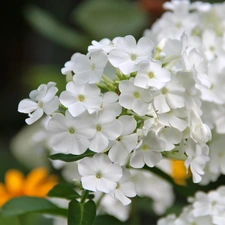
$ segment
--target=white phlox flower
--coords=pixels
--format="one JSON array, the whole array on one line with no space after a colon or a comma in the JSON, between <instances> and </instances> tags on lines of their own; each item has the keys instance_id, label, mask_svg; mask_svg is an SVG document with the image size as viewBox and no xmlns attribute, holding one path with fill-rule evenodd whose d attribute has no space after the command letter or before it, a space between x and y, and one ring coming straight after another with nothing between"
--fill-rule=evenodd
<instances>
[{"instance_id":1,"label":"white phlox flower","mask_svg":"<svg viewBox=\"0 0 225 225\"><path fill-rule=\"evenodd\" d=\"M219 189L215 191L211 191L207 194L203 192L200 192L200 191L196 193L195 198L193 204L193 215L196 217L210 215L217 215L225 211L225 206L224 202L225 196L224 187L220 187Z\"/></svg>"},{"instance_id":2,"label":"white phlox flower","mask_svg":"<svg viewBox=\"0 0 225 225\"><path fill-rule=\"evenodd\" d=\"M159 219L157 223L157 225L175 225L176 216L174 214L170 214L168 215L164 218Z\"/></svg>"},{"instance_id":3,"label":"white phlox flower","mask_svg":"<svg viewBox=\"0 0 225 225\"><path fill-rule=\"evenodd\" d=\"M82 54L80 53L74 53L71 57L71 59L65 63L63 68L61 69L61 73L64 75L72 75L75 73L73 72L75 63L78 56Z\"/></svg>"},{"instance_id":4,"label":"white phlox flower","mask_svg":"<svg viewBox=\"0 0 225 225\"><path fill-rule=\"evenodd\" d=\"M44 113L48 115L52 114L54 112L58 109L59 105L59 101L57 96L55 96L58 90L55 86L56 84L53 82L49 82L47 85L43 84L39 86L37 90L35 90L31 91L29 95L30 99L25 99L19 102L18 109L19 112L28 114L29 118L25 120L28 125L29 125L35 122L42 117Z\"/></svg>"},{"instance_id":5,"label":"white phlox flower","mask_svg":"<svg viewBox=\"0 0 225 225\"><path fill-rule=\"evenodd\" d=\"M209 165L210 167L209 163L211 160L211 156L210 159L207 163L204 169L204 173L205 172L203 176L202 174L202 179L200 183L198 184L206 186L207 185L211 182L213 182L217 181L218 177L219 179L220 173L214 173L211 171ZM211 149L210 150L211 152Z\"/></svg>"},{"instance_id":6,"label":"white phlox flower","mask_svg":"<svg viewBox=\"0 0 225 225\"><path fill-rule=\"evenodd\" d=\"M94 51L89 54L85 55L81 54L77 56L75 62L74 66L73 71L75 74L73 77L73 79L76 83L83 84L87 83L92 84L100 82L104 69L107 63L107 58L106 54L101 51Z\"/></svg>"},{"instance_id":7,"label":"white phlox flower","mask_svg":"<svg viewBox=\"0 0 225 225\"><path fill-rule=\"evenodd\" d=\"M98 42L94 40L91 43L93 44L89 46L88 49L89 52L97 51L101 50L106 53L109 53L114 47L114 42L107 38L104 38Z\"/></svg>"},{"instance_id":8,"label":"white phlox flower","mask_svg":"<svg viewBox=\"0 0 225 225\"><path fill-rule=\"evenodd\" d=\"M156 136L155 132L151 131L150 131L147 136L143 138L143 139L139 144L132 154L130 161L130 165L135 168L142 168L145 164L150 167L154 167L157 163L159 163L162 158L162 156L161 152L165 150L166 144L164 140Z\"/></svg>"},{"instance_id":9,"label":"white phlox flower","mask_svg":"<svg viewBox=\"0 0 225 225\"><path fill-rule=\"evenodd\" d=\"M155 110L151 103L150 103L148 108L147 115L151 117L150 118L145 120L143 125L142 128L143 135L147 136L148 132L151 130L153 130L157 135L159 131L164 128L164 126L159 119L158 115Z\"/></svg>"},{"instance_id":10,"label":"white phlox flower","mask_svg":"<svg viewBox=\"0 0 225 225\"><path fill-rule=\"evenodd\" d=\"M183 137L183 136L182 132L177 129L176 129L172 127L167 127L163 129L162 129L159 134L159 137L163 139L164 140L166 144L165 151L169 151L175 148L175 145L180 143Z\"/></svg>"},{"instance_id":11,"label":"white phlox flower","mask_svg":"<svg viewBox=\"0 0 225 225\"><path fill-rule=\"evenodd\" d=\"M225 186L221 186L216 189L217 190L212 190L207 193L205 193L201 191L196 192L195 196L188 199L188 200L190 204L184 207L182 210L181 214L176 217L174 214L170 214L166 217L158 220L157 225L165 225L169 224L178 225L194 225L192 224L199 225L223 225L225 220L225 205L224 201L225 193Z\"/></svg>"},{"instance_id":12,"label":"white phlox flower","mask_svg":"<svg viewBox=\"0 0 225 225\"><path fill-rule=\"evenodd\" d=\"M190 167L193 177L193 182L196 183L200 182L202 178L201 177L204 173L204 168L206 164L209 160L208 153L209 155L209 148L207 145L203 145L197 144L191 139L188 139L185 150L185 154L186 153L188 157L186 161L185 162L185 167L186 167L188 171L189 166Z\"/></svg>"},{"instance_id":13,"label":"white phlox flower","mask_svg":"<svg viewBox=\"0 0 225 225\"><path fill-rule=\"evenodd\" d=\"M180 108L182 109L178 109L170 110L170 111L165 113L159 114L158 115L160 122L165 126L169 126L178 129L180 131L184 131L186 128L188 124L186 120L186 109L184 108Z\"/></svg>"},{"instance_id":14,"label":"white phlox flower","mask_svg":"<svg viewBox=\"0 0 225 225\"><path fill-rule=\"evenodd\" d=\"M212 140L209 144L210 151L209 156L210 156L210 160L207 164L209 168L209 171L214 174L215 177L217 177L221 174L224 174L225 176L225 162L224 164L225 156L225 148L224 150L225 142L224 135L218 134L215 132L213 134L213 138Z\"/></svg>"},{"instance_id":15,"label":"white phlox flower","mask_svg":"<svg viewBox=\"0 0 225 225\"><path fill-rule=\"evenodd\" d=\"M72 81L66 84L66 91L62 92L59 98L60 102L66 107L67 107L72 116L76 117L86 111L88 111L90 114L100 109L101 103L102 103L102 99L100 96L100 89L94 84L77 84L76 82Z\"/></svg>"},{"instance_id":16,"label":"white phlox flower","mask_svg":"<svg viewBox=\"0 0 225 225\"><path fill-rule=\"evenodd\" d=\"M216 131L216 132L220 134L224 134L225 132L225 125L224 127L225 121L225 105L221 105L221 106L216 105L216 108L217 106L215 113L214 111L215 118L214 116L214 120Z\"/></svg>"},{"instance_id":17,"label":"white phlox flower","mask_svg":"<svg viewBox=\"0 0 225 225\"><path fill-rule=\"evenodd\" d=\"M223 58L221 59L212 60L212 61L208 63L208 76L209 80L211 83L211 87L209 88L206 87L201 85L197 85L197 88L200 90L201 94L201 99L208 102L212 102L216 104L221 105L225 103L225 95L223 91L220 90L223 90L225 87L225 78L224 74L225 70L223 65Z\"/></svg>"},{"instance_id":18,"label":"white phlox flower","mask_svg":"<svg viewBox=\"0 0 225 225\"><path fill-rule=\"evenodd\" d=\"M116 41L115 46L115 47L109 54L109 60L112 65L117 68L118 68L126 75L133 72L137 71L137 67L139 62L146 60L150 60L151 58L152 52L154 45L152 41L147 38L143 37L136 43L136 41L134 37L130 35L127 36Z\"/></svg>"},{"instance_id":19,"label":"white phlox flower","mask_svg":"<svg viewBox=\"0 0 225 225\"><path fill-rule=\"evenodd\" d=\"M196 84L202 85L208 88L210 88L211 84L208 77L207 70L207 66L206 62L203 57L197 49L193 48L193 49L189 51L185 51L182 56L183 62L185 67L187 71L192 71L193 77L194 81L195 79Z\"/></svg>"},{"instance_id":20,"label":"white phlox flower","mask_svg":"<svg viewBox=\"0 0 225 225\"><path fill-rule=\"evenodd\" d=\"M166 63L166 67L172 68L173 71L182 71L184 70L184 66L182 60L182 56L186 51L190 51L191 48L188 43L189 42L189 38L186 33L187 32L183 32L182 35L180 35L178 39L174 39L170 38L166 40L164 45L162 49L162 55L164 56L163 61L163 63Z\"/></svg>"},{"instance_id":21,"label":"white phlox flower","mask_svg":"<svg viewBox=\"0 0 225 225\"><path fill-rule=\"evenodd\" d=\"M117 186L116 187L110 194L113 198L118 199L123 205L127 205L131 203L131 200L127 197L135 197L136 195L135 186L132 180L130 179L131 175L128 169L123 168L123 175L121 179L117 182Z\"/></svg>"},{"instance_id":22,"label":"white phlox flower","mask_svg":"<svg viewBox=\"0 0 225 225\"><path fill-rule=\"evenodd\" d=\"M212 7L212 6L211 4L207 2L202 2L198 1L196 2L192 2L190 8L191 10L195 10L200 12L204 12L204 13L209 11Z\"/></svg>"},{"instance_id":23,"label":"white phlox flower","mask_svg":"<svg viewBox=\"0 0 225 225\"><path fill-rule=\"evenodd\" d=\"M53 149L58 152L68 153L72 153L77 155L81 154L85 152L89 146L89 141L95 134L95 126L93 119L89 115L85 113L80 115L76 117L72 117L72 115L68 112L70 111L66 111L65 116L58 113L53 116L48 125L48 129L51 135L50 139L50 143Z\"/></svg>"},{"instance_id":24,"label":"white phlox flower","mask_svg":"<svg viewBox=\"0 0 225 225\"><path fill-rule=\"evenodd\" d=\"M217 225L221 225L225 224L225 211L224 211L218 215L213 216L213 224Z\"/></svg>"},{"instance_id":25,"label":"white phlox flower","mask_svg":"<svg viewBox=\"0 0 225 225\"><path fill-rule=\"evenodd\" d=\"M183 108L185 105L185 100L184 96L185 90L184 88L178 79L173 76L171 81L164 86L161 90L153 89L150 92L152 96L153 100L152 101L155 111L159 114L168 112L172 109Z\"/></svg>"},{"instance_id":26,"label":"white phlox flower","mask_svg":"<svg viewBox=\"0 0 225 225\"><path fill-rule=\"evenodd\" d=\"M139 64L139 66L137 74L134 81L134 85L135 85L139 87L147 89L150 87L156 88L159 89L163 88L168 81L170 81L171 77L171 75L169 71L164 68L162 68L162 66L161 62L157 61L152 61L152 60L149 62L143 62Z\"/></svg>"},{"instance_id":27,"label":"white phlox flower","mask_svg":"<svg viewBox=\"0 0 225 225\"><path fill-rule=\"evenodd\" d=\"M146 170L138 170L130 169L130 171L132 175L132 181L135 183L137 196L142 197L148 197L152 199L153 201L153 208L154 212L158 215L160 215L164 214L169 207L173 204L174 200L174 195L172 187L168 182L156 175ZM165 195L161 193L163 193L168 193Z\"/></svg>"},{"instance_id":28,"label":"white phlox flower","mask_svg":"<svg viewBox=\"0 0 225 225\"><path fill-rule=\"evenodd\" d=\"M222 44L222 40L223 41L221 37L217 36L216 32L212 29L205 29L202 35L202 41L204 54L207 60L210 61L216 57L217 57L223 54L223 49L221 48Z\"/></svg>"},{"instance_id":29,"label":"white phlox flower","mask_svg":"<svg viewBox=\"0 0 225 225\"><path fill-rule=\"evenodd\" d=\"M132 110L140 116L142 116L146 114L148 109L151 98L149 90L144 89L136 86L134 84L134 78L130 78L129 80L125 80L121 81L119 85L119 89L121 93L119 97L119 101L120 105L127 109L131 109Z\"/></svg>"},{"instance_id":30,"label":"white phlox flower","mask_svg":"<svg viewBox=\"0 0 225 225\"><path fill-rule=\"evenodd\" d=\"M109 153L108 155L111 161L112 161L115 163L122 163L127 158L129 153L136 147L138 140L138 135L135 133L133 133L136 128L137 124L135 119L133 117L124 115L124 116L119 117L118 119L121 123L122 127L122 133L113 143L109 151Z\"/></svg>"},{"instance_id":31,"label":"white phlox flower","mask_svg":"<svg viewBox=\"0 0 225 225\"><path fill-rule=\"evenodd\" d=\"M90 147L89 145L90 150L91 150L98 153L103 152L108 147L109 143L109 141L113 141L117 139L122 133L122 126L121 122L117 119L116 118L116 113L107 109L106 109L99 112L94 115L93 116L95 123L95 133L93 137L90 141Z\"/></svg>"},{"instance_id":32,"label":"white phlox flower","mask_svg":"<svg viewBox=\"0 0 225 225\"><path fill-rule=\"evenodd\" d=\"M104 196L100 203L98 210L98 214L106 214L111 215L120 220L121 221L127 221L130 215L131 208L131 204L127 205L123 205L118 199L115 199L108 194ZM97 192L96 194L100 193L101 192Z\"/></svg>"},{"instance_id":33,"label":"white phlox flower","mask_svg":"<svg viewBox=\"0 0 225 225\"><path fill-rule=\"evenodd\" d=\"M164 9L173 11L173 12L178 14L182 14L183 16L188 14L189 12L190 5L190 1L188 0L172 0L169 2L165 2L163 5L163 7Z\"/></svg>"},{"instance_id":34,"label":"white phlox flower","mask_svg":"<svg viewBox=\"0 0 225 225\"><path fill-rule=\"evenodd\" d=\"M101 109L107 109L111 111L112 109L116 114L116 116L119 116L120 115L122 110L122 106L120 105L118 101L119 97L117 93L110 91L105 93L104 93L102 97L102 100Z\"/></svg>"},{"instance_id":35,"label":"white phlox flower","mask_svg":"<svg viewBox=\"0 0 225 225\"><path fill-rule=\"evenodd\" d=\"M112 163L109 159L107 155L103 154L96 154L91 158L87 158L87 157L83 159L78 162L78 170L81 177L82 186L87 190L94 191L94 192L98 191L106 193L109 193L116 188L117 184L117 182L121 179L122 175L122 168L118 165Z\"/></svg>"},{"instance_id":36,"label":"white phlox flower","mask_svg":"<svg viewBox=\"0 0 225 225\"><path fill-rule=\"evenodd\" d=\"M193 140L198 143L203 144L211 140L212 136L211 131L207 124L203 123L199 115L196 110L194 108L188 112L188 114L189 120L188 118L189 124L188 124L190 131L190 135Z\"/></svg>"},{"instance_id":37,"label":"white phlox flower","mask_svg":"<svg viewBox=\"0 0 225 225\"><path fill-rule=\"evenodd\" d=\"M183 32L186 32L188 36L190 36L193 29L198 26L199 16L194 12L190 13L188 8L189 2L190 1L185 1L175 0L177 1L167 2L165 4L166 8L168 6L172 12L170 11L165 12L160 19L159 19L153 24L151 29L154 36L153 41L154 39L158 42L165 38L166 39L170 38L175 39L179 39ZM175 3L177 4L172 4Z\"/></svg>"}]
</instances>

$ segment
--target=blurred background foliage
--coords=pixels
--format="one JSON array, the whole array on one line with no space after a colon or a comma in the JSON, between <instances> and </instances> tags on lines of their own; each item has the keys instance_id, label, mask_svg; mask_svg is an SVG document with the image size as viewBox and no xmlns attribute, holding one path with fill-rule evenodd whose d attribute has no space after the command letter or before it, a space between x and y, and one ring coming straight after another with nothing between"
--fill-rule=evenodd
<instances>
[{"instance_id":1,"label":"blurred background foliage","mask_svg":"<svg viewBox=\"0 0 225 225\"><path fill-rule=\"evenodd\" d=\"M150 20L149 13L143 9L138 1L126 0L68 0L64 1L42 0L23 0L12 3L4 2L2 13L2 32L1 39L2 49L1 54L2 74L0 94L1 94L2 105L0 125L0 180L3 181L4 174L6 170L12 167L16 168L18 167L26 171L25 167L17 162L10 153L10 139L25 125L24 120L26 116L17 112L17 107L20 100L27 97L30 91L37 88L42 83L46 83L50 81L56 82L59 89L62 90L65 84L65 80L60 71L66 61L68 61L73 53L77 52L86 53L88 45L90 45L92 40L99 40L106 37L111 39L117 36L123 36L131 34L138 38L142 35L142 31L150 26Z\"/></svg>"},{"instance_id":2,"label":"blurred background foliage","mask_svg":"<svg viewBox=\"0 0 225 225\"><path fill-rule=\"evenodd\" d=\"M27 97L30 91L37 88L42 83L46 83L50 81L56 82L59 89L62 90L65 84L65 80L60 71L66 61L70 59L71 55L77 51L86 54L88 45L90 45L92 40L99 40L103 38L108 38L112 39L117 36L123 36L130 34L138 38L140 38L145 28L149 28L154 21L163 13L162 6L163 0L86 0L67 0L63 1L45 0L22 0L13 2L5 1L1 13L2 29L1 42L1 66L2 70L1 74L0 91L1 96L0 135L0 182L4 182L4 175L7 170L11 168L18 168L26 173L30 170L25 165L15 159L10 150L10 141L20 130L25 124L24 120L26 116L17 112L17 107L20 100ZM51 219L46 219L40 222L39 216L35 221L39 224L51 224ZM24 219L24 225L31 225L30 221L37 215L33 215L33 217ZM11 218L12 221L4 221L4 225L10 224L17 224L16 219ZM146 215L151 213L145 209L142 213ZM206 2L223 2L218 0L216 1L211 0ZM199 188L197 186L193 186L194 190ZM3 221L0 214L0 222Z\"/></svg>"}]
</instances>

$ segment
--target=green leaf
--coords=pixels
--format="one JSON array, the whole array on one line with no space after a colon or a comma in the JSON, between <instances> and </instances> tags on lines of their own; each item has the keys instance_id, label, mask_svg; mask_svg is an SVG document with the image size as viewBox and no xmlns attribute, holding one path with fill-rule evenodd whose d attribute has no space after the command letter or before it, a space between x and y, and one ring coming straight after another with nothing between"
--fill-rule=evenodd
<instances>
[{"instance_id":1,"label":"green leaf","mask_svg":"<svg viewBox=\"0 0 225 225\"><path fill-rule=\"evenodd\" d=\"M72 49L76 49L80 51L86 51L88 45L90 44L91 40L84 34L82 34L78 32L71 28L67 27L67 26L62 24L54 18L51 14L44 10L35 6L31 6L27 7L24 13L25 17L28 21L34 28L35 29L48 38L53 41L68 48Z\"/></svg>"},{"instance_id":2,"label":"green leaf","mask_svg":"<svg viewBox=\"0 0 225 225\"><path fill-rule=\"evenodd\" d=\"M9 217L12 216L17 216L22 215L28 213L46 213L56 215L67 216L67 212L68 213L66 209L60 208L55 205L46 199L44 198L32 197L24 196L22 197L14 198L5 203L2 207L1 211L3 216Z\"/></svg>"},{"instance_id":3,"label":"green leaf","mask_svg":"<svg viewBox=\"0 0 225 225\"><path fill-rule=\"evenodd\" d=\"M107 225L105 224L114 225L124 225L124 223L112 216L108 215L99 215L101 216L96 216L95 220L94 221L93 225Z\"/></svg>"},{"instance_id":4,"label":"green leaf","mask_svg":"<svg viewBox=\"0 0 225 225\"><path fill-rule=\"evenodd\" d=\"M89 200L89 201L85 203L81 203L76 200L72 200L69 204L68 221L68 225L92 225L96 215L96 206L94 202L95 201Z\"/></svg>"},{"instance_id":5,"label":"green leaf","mask_svg":"<svg viewBox=\"0 0 225 225\"><path fill-rule=\"evenodd\" d=\"M66 162L71 162L79 160L85 157L90 157L94 155L95 153L89 150L86 151L86 152L80 155L67 154L59 153L52 155L49 156L50 159L55 160L60 160Z\"/></svg>"},{"instance_id":6,"label":"green leaf","mask_svg":"<svg viewBox=\"0 0 225 225\"><path fill-rule=\"evenodd\" d=\"M42 215L43 214L35 213L30 213L28 214L20 215L19 218L20 224L23 225L53 225L52 222L53 219L49 217L47 218ZM13 225L15 224L11 224L9 225ZM7 217L10 218L12 217Z\"/></svg>"},{"instance_id":7,"label":"green leaf","mask_svg":"<svg viewBox=\"0 0 225 225\"><path fill-rule=\"evenodd\" d=\"M59 184L55 185L49 192L48 195L50 197L65 198L67 199L80 198L80 196L74 189L72 185L68 184Z\"/></svg>"},{"instance_id":8,"label":"green leaf","mask_svg":"<svg viewBox=\"0 0 225 225\"><path fill-rule=\"evenodd\" d=\"M2 216L1 212L0 214L0 224L3 225L20 225L18 218L14 217L9 217L7 218Z\"/></svg>"},{"instance_id":9,"label":"green leaf","mask_svg":"<svg viewBox=\"0 0 225 225\"><path fill-rule=\"evenodd\" d=\"M46 84L50 81L54 82L58 85L56 85L59 90L58 93L63 92L61 91L65 90L66 80L65 76L62 75L60 71L62 71L61 70L60 66L52 65L43 65L39 64L41 65L36 65L29 67L28 66L26 70L25 71L23 78L22 76L23 86L29 90L37 89L40 84Z\"/></svg>"},{"instance_id":10,"label":"green leaf","mask_svg":"<svg viewBox=\"0 0 225 225\"><path fill-rule=\"evenodd\" d=\"M91 34L94 38L98 39L105 38L113 38L116 36L124 36L129 34L136 35L142 33L142 31L147 25L148 21L147 14L140 9L135 3L129 2L125 0L90 0L88 1L84 1L80 6L76 8L72 14L72 18L74 22L79 24L87 33Z\"/></svg>"}]
</instances>

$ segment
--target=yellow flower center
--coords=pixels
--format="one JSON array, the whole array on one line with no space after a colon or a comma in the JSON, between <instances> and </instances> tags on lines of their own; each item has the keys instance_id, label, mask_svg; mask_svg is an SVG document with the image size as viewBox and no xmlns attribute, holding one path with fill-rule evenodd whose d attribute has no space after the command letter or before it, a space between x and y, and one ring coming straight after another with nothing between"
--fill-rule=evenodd
<instances>
[{"instance_id":1,"label":"yellow flower center","mask_svg":"<svg viewBox=\"0 0 225 225\"><path fill-rule=\"evenodd\" d=\"M130 57L132 61L135 61L137 58L138 57L134 54L130 54L132 55Z\"/></svg>"},{"instance_id":2,"label":"yellow flower center","mask_svg":"<svg viewBox=\"0 0 225 225\"><path fill-rule=\"evenodd\" d=\"M140 93L135 91L133 94L135 98L140 98Z\"/></svg>"},{"instance_id":3,"label":"yellow flower center","mask_svg":"<svg viewBox=\"0 0 225 225\"><path fill-rule=\"evenodd\" d=\"M150 71L148 74L148 77L151 79L155 77L154 73Z\"/></svg>"},{"instance_id":4,"label":"yellow flower center","mask_svg":"<svg viewBox=\"0 0 225 225\"><path fill-rule=\"evenodd\" d=\"M85 96L83 95L78 95L78 101L83 102L85 100Z\"/></svg>"}]
</instances>

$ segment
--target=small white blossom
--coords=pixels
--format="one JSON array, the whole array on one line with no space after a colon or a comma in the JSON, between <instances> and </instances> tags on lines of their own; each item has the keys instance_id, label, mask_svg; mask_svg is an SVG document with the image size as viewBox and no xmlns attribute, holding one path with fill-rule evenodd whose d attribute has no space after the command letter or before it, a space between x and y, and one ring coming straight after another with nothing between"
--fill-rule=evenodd
<instances>
[{"instance_id":1,"label":"small white blossom","mask_svg":"<svg viewBox=\"0 0 225 225\"><path fill-rule=\"evenodd\" d=\"M52 113L58 109L59 103L58 98L59 97L55 96L58 90L55 86L55 83L51 82L50 81L47 85L43 84L39 86L37 90L33 90L29 95L30 99L25 99L20 102L18 106L18 111L22 113L27 113L30 118L28 118L25 120L27 124L31 124L35 122L42 117L45 112L48 115L52 114Z\"/></svg>"},{"instance_id":2,"label":"small white blossom","mask_svg":"<svg viewBox=\"0 0 225 225\"><path fill-rule=\"evenodd\" d=\"M87 55L83 55L81 54L77 56L74 67L73 72L76 74L73 76L73 80L77 83L82 84L87 83L91 84L98 83L101 79L104 69L107 63L107 57L104 52L99 51L95 51Z\"/></svg>"},{"instance_id":3,"label":"small white blossom","mask_svg":"<svg viewBox=\"0 0 225 225\"><path fill-rule=\"evenodd\" d=\"M202 178L201 177L204 173L204 168L206 164L209 160L208 153L209 155L209 149L207 145L202 145L194 143L195 142L191 139L190 138L187 142L186 148L185 151L188 157L188 158L185 162L185 167L188 169L190 165L190 167L193 177L193 182L196 183L200 182Z\"/></svg>"},{"instance_id":4,"label":"small white blossom","mask_svg":"<svg viewBox=\"0 0 225 225\"><path fill-rule=\"evenodd\" d=\"M59 113L55 114L49 122L48 127L48 129L51 135L50 142L51 145L54 150L58 152L78 154L81 154L85 152L89 146L89 139L90 139L94 136L95 132L94 122L92 118L87 114L82 114L74 118L69 112L70 111L66 111L65 116Z\"/></svg>"},{"instance_id":5,"label":"small white blossom","mask_svg":"<svg viewBox=\"0 0 225 225\"><path fill-rule=\"evenodd\" d=\"M116 115L114 111L111 111L107 109L106 109L99 112L95 115L92 117L94 117L95 125L95 132L94 137L90 140L90 144L89 148L93 151L99 153L104 151L108 147L110 139L111 141L116 140L122 133L122 127L121 123L117 118L116 120Z\"/></svg>"},{"instance_id":6,"label":"small white blossom","mask_svg":"<svg viewBox=\"0 0 225 225\"><path fill-rule=\"evenodd\" d=\"M179 130L180 131L184 131L186 128L188 124L186 120L186 109L182 108L181 109L177 109L171 110L168 112L161 114L158 115L159 119L162 124L166 126L170 126L175 128Z\"/></svg>"},{"instance_id":7,"label":"small white blossom","mask_svg":"<svg viewBox=\"0 0 225 225\"><path fill-rule=\"evenodd\" d=\"M118 68L126 75L133 72L137 71L137 67L138 63L145 60L149 60L151 58L153 47L154 46L152 42L152 41L147 38L143 37L136 43L136 41L134 37L130 35L127 36L123 38L121 38L115 43L115 47L109 54L109 60L112 65L117 68Z\"/></svg>"},{"instance_id":8,"label":"small white blossom","mask_svg":"<svg viewBox=\"0 0 225 225\"><path fill-rule=\"evenodd\" d=\"M100 90L96 85L92 84L77 84L76 82L72 81L66 84L66 91L62 92L59 98L60 102L66 107L67 107L72 116L76 117L86 111L88 111L90 114L100 109L100 106L102 102L102 98L100 96Z\"/></svg>"},{"instance_id":9,"label":"small white blossom","mask_svg":"<svg viewBox=\"0 0 225 225\"><path fill-rule=\"evenodd\" d=\"M135 168L142 168L145 164L150 167L154 167L157 163L159 163L162 158L162 156L161 152L165 150L166 144L164 140L157 137L155 133L152 131L150 131L146 137L142 140L137 148L133 153L130 160L130 165Z\"/></svg>"},{"instance_id":10,"label":"small white blossom","mask_svg":"<svg viewBox=\"0 0 225 225\"><path fill-rule=\"evenodd\" d=\"M102 101L101 108L104 109L113 110L116 114L116 116L119 116L120 115L122 110L122 106L120 105L118 101L119 97L118 94L117 94L114 92L109 91L109 92L104 93L102 97Z\"/></svg>"},{"instance_id":11,"label":"small white blossom","mask_svg":"<svg viewBox=\"0 0 225 225\"><path fill-rule=\"evenodd\" d=\"M108 53L114 48L114 44L113 41L109 40L111 39L105 38L103 39L98 42L94 40L91 43L93 44L89 46L88 49L89 52L97 51L101 50L106 53Z\"/></svg>"},{"instance_id":12,"label":"small white blossom","mask_svg":"<svg viewBox=\"0 0 225 225\"><path fill-rule=\"evenodd\" d=\"M139 66L137 74L134 81L134 85L138 86L139 87L147 89L150 87L160 89L165 86L166 83L171 80L171 75L169 71L164 68L162 68L162 66L161 62L157 61L152 61L152 60L149 62L143 62L139 64Z\"/></svg>"},{"instance_id":13,"label":"small white blossom","mask_svg":"<svg viewBox=\"0 0 225 225\"><path fill-rule=\"evenodd\" d=\"M133 133L136 128L137 124L134 118L130 116L126 116L126 115L118 118L118 119L121 123L122 127L122 133L113 143L109 152L109 157L112 161L116 163L120 163L124 161L127 157L130 152L136 147L138 139L138 137L136 133Z\"/></svg>"},{"instance_id":14,"label":"small white blossom","mask_svg":"<svg viewBox=\"0 0 225 225\"><path fill-rule=\"evenodd\" d=\"M173 76L172 80L164 86L161 90L153 89L149 92L152 94L153 100L152 100L155 111L160 114L163 113L169 112L171 109L175 109L184 107L185 105L185 101L184 94L185 90L180 81Z\"/></svg>"},{"instance_id":15,"label":"small white blossom","mask_svg":"<svg viewBox=\"0 0 225 225\"><path fill-rule=\"evenodd\" d=\"M115 199L108 194L109 195L105 195L103 199L101 199L99 207L99 214L103 214L108 213L106 214L111 215L116 218L117 218L121 221L127 221L130 215L131 207L131 205L124 205L117 199ZM101 192L96 192L99 193Z\"/></svg>"},{"instance_id":16,"label":"small white blossom","mask_svg":"<svg viewBox=\"0 0 225 225\"><path fill-rule=\"evenodd\" d=\"M115 190L113 190L110 194L113 198L118 199L123 205L127 205L131 203L131 200L127 197L135 197L136 195L135 186L133 182L130 178L131 176L130 171L124 168L123 169L123 175L121 179L117 182L117 186L116 186Z\"/></svg>"},{"instance_id":17,"label":"small white blossom","mask_svg":"<svg viewBox=\"0 0 225 225\"><path fill-rule=\"evenodd\" d=\"M125 80L121 81L119 85L119 89L121 93L119 97L119 104L127 109L131 109L136 113L141 116L145 115L147 112L151 98L148 90L138 87L133 84L134 80L134 78L130 78L130 80Z\"/></svg>"},{"instance_id":18,"label":"small white blossom","mask_svg":"<svg viewBox=\"0 0 225 225\"><path fill-rule=\"evenodd\" d=\"M189 111L188 115L189 117L189 121L190 135L194 141L195 140L198 143L203 144L211 140L212 136L210 128L209 128L206 123L205 125L202 121L196 110L193 107L193 109Z\"/></svg>"},{"instance_id":19,"label":"small white blossom","mask_svg":"<svg viewBox=\"0 0 225 225\"><path fill-rule=\"evenodd\" d=\"M108 193L115 189L117 185L117 182L121 179L122 175L122 168L118 165L112 163L109 159L107 155L103 154L96 154L91 158L85 158L78 162L78 170L81 176L81 180L83 188L87 190L94 191L94 192L98 191L106 193Z\"/></svg>"},{"instance_id":20,"label":"small white blossom","mask_svg":"<svg viewBox=\"0 0 225 225\"><path fill-rule=\"evenodd\" d=\"M169 207L173 204L174 200L174 195L172 187L168 182L156 175L146 170L137 170L131 169L130 171L132 175L132 181L135 183L137 196L142 197L148 197L152 199L153 201L153 208L154 212L158 215L160 215L164 214ZM161 194L163 193L168 193L165 195Z\"/></svg>"},{"instance_id":21,"label":"small white blossom","mask_svg":"<svg viewBox=\"0 0 225 225\"><path fill-rule=\"evenodd\" d=\"M64 65L65 66L61 69L61 73L64 75L71 75L72 77L73 73L74 67L76 60L79 55L81 55L81 53L74 53L71 58L69 62L68 60Z\"/></svg>"}]
</instances>

